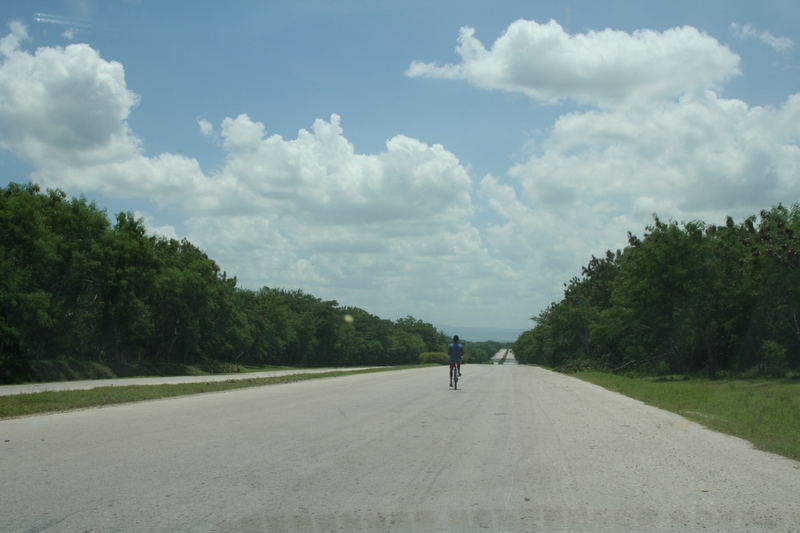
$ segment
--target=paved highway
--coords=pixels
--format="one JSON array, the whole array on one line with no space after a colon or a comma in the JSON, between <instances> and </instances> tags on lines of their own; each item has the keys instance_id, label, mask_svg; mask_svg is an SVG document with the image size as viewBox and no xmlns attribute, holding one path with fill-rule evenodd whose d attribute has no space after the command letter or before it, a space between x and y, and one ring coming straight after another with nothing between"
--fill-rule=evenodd
<instances>
[{"instance_id":1,"label":"paved highway","mask_svg":"<svg viewBox=\"0 0 800 533\"><path fill-rule=\"evenodd\" d=\"M755 450L744 441L715 433L679 417L565 376L521 365L466 365L458 392L448 388L446 367L350 376L0 421L0 504L3 532L166 531L219 532L368 532L693 531L800 531L800 463Z\"/></svg>"},{"instance_id":2,"label":"paved highway","mask_svg":"<svg viewBox=\"0 0 800 533\"><path fill-rule=\"evenodd\" d=\"M491 361L496 364L502 362L503 360L503 364L517 364L513 351L510 349L500 349L493 357L492 355Z\"/></svg>"}]
</instances>

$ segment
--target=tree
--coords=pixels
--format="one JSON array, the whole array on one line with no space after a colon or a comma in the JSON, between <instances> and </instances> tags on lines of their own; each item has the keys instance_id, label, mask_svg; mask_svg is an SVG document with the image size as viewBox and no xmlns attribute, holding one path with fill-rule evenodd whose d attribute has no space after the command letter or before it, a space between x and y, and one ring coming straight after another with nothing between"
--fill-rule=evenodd
<instances>
[{"instance_id":1,"label":"tree","mask_svg":"<svg viewBox=\"0 0 800 533\"><path fill-rule=\"evenodd\" d=\"M580 276L565 284L564 297L541 312L535 319L536 327L522 335L513 346L519 360L552 365L583 359L605 368L623 368L635 363L656 372L704 372L713 379L720 370L745 371L755 366L774 375L776 367L799 368L800 361L800 273L800 208L787 209L780 205L769 211L761 211L759 224L753 216L737 226L729 217L724 226L710 226L700 222L663 222L656 216L641 239L629 234L629 245L621 252L606 254L605 260L593 257Z\"/></svg>"},{"instance_id":2,"label":"tree","mask_svg":"<svg viewBox=\"0 0 800 533\"><path fill-rule=\"evenodd\" d=\"M148 235L142 220L129 213L117 213L113 227L105 212L82 198L69 200L61 190L43 192L36 186L11 184L0 192L0 380L26 379L30 363L57 358L95 361L124 366L132 363L159 367L197 364L215 368L219 362L308 366L354 364L371 365L416 362L419 352L443 347L443 337L433 326L410 316L393 323L356 308L341 308L336 301L325 301L303 292L264 288L254 291L237 288L235 278L229 278L210 257L187 240L166 239Z\"/></svg>"}]
</instances>

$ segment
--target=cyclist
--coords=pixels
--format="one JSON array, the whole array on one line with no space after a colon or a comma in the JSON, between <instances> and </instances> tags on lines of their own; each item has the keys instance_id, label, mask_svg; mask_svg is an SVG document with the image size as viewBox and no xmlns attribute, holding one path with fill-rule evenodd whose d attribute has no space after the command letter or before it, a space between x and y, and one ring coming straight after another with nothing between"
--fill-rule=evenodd
<instances>
[{"instance_id":1,"label":"cyclist","mask_svg":"<svg viewBox=\"0 0 800 533\"><path fill-rule=\"evenodd\" d=\"M461 375L460 367L462 362L462 358L464 350L463 346L459 341L459 336L455 335L452 342L448 348L450 372L450 387L452 387L454 374Z\"/></svg>"}]
</instances>

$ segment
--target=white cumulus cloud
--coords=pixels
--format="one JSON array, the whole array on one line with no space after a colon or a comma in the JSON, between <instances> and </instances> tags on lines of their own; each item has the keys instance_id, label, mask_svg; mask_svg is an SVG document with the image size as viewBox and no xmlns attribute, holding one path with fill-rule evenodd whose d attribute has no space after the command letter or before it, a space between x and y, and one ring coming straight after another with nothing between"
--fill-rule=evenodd
<instances>
[{"instance_id":1,"label":"white cumulus cloud","mask_svg":"<svg viewBox=\"0 0 800 533\"><path fill-rule=\"evenodd\" d=\"M225 157L212 171L204 170L195 158L169 153L149 155L127 122L140 97L126 85L124 68L85 44L25 50L26 28L16 22L0 41L0 146L31 162L34 182L76 193L98 192L122 198L147 198L184 223L181 231L246 286L299 288L389 317L399 310L442 323L473 324L478 316L499 327L511 317L522 321L558 296L561 283L579 272L590 256L624 245L627 231L640 232L654 212L665 218L700 219L719 223L726 214L741 218L781 201L788 204L800 197L800 94L789 95L781 106L750 106L745 102L720 96L724 82L739 73L739 57L708 35L688 27L630 33L608 30L569 35L555 22L516 21L488 50L468 27L460 32L458 65L411 64L407 75L460 79L484 88L521 92L543 102L565 100L594 105L561 115L504 175L483 177L477 189L464 163L444 146L397 134L375 153L360 153L345 134L345 120L335 114L317 119L290 139L270 132L266 124L244 113L215 123L198 117L199 132L214 138ZM159 223L158 212L144 216L157 235L176 236L175 225ZM484 204L497 216L494 223L476 227L477 216Z\"/></svg>"},{"instance_id":2,"label":"white cumulus cloud","mask_svg":"<svg viewBox=\"0 0 800 533\"><path fill-rule=\"evenodd\" d=\"M619 105L677 98L686 93L715 88L739 73L739 57L715 39L692 27L684 26L663 31L641 30L631 33L609 29L570 35L553 19L545 24L530 20L516 20L488 49L475 36L475 30L470 27L461 27L456 50L461 60L458 64L442 65L414 60L406 72L406 76L463 79L481 88L520 92L545 103L569 99L580 103L604 106Z\"/></svg>"},{"instance_id":3,"label":"white cumulus cloud","mask_svg":"<svg viewBox=\"0 0 800 533\"><path fill-rule=\"evenodd\" d=\"M560 202L568 204L583 201L606 205L612 211L631 212L636 200L655 198L666 212L684 215L734 210L738 212L755 204L767 206L782 199L799 197L800 187L794 173L800 161L797 143L800 135L799 95L791 96L781 108L751 107L738 100L719 98L713 91L699 97L686 98L678 102L666 102L645 110L634 108L622 111L591 112L566 115L560 118L544 151L511 170L511 175L522 179L527 200L534 205L547 205Z\"/></svg>"},{"instance_id":4,"label":"white cumulus cloud","mask_svg":"<svg viewBox=\"0 0 800 533\"><path fill-rule=\"evenodd\" d=\"M12 21L9 25L10 33L4 37L0 39L0 55L7 57L18 51L22 43L28 40L29 38L26 27L21 23L17 21Z\"/></svg>"},{"instance_id":5,"label":"white cumulus cloud","mask_svg":"<svg viewBox=\"0 0 800 533\"><path fill-rule=\"evenodd\" d=\"M222 145L228 157L215 179L227 185L222 194L230 200L229 210L195 214L188 220L189 236L251 287L268 282L289 287L313 287L315 295L354 301L376 313L390 313L395 307L414 309L413 313L436 312L443 299L478 299L473 295L483 288L477 285L473 290L455 289L460 280L514 274L501 269L484 249L479 231L469 222L474 212L471 178L456 157L439 145L430 145L400 134L388 140L384 152L360 155L344 134L339 115L316 120L309 130L301 129L293 140L269 134L265 125L245 115L225 119L221 126Z\"/></svg>"},{"instance_id":6,"label":"white cumulus cloud","mask_svg":"<svg viewBox=\"0 0 800 533\"><path fill-rule=\"evenodd\" d=\"M219 143L225 154L224 162L212 172L205 172L194 158L168 153L148 156L127 121L139 98L126 84L123 65L106 59L86 44L40 48L31 53L22 48L25 27L19 25L2 42L6 52L0 64L0 144L33 164L35 182L77 193L99 192L122 198L150 198L173 216L182 216L187 236L248 287L270 286L305 289L318 296L337 299L390 317L400 309L422 316L448 316L456 323L491 305L486 296L501 297L501 293L488 291L482 280L509 281L515 274L487 253L479 231L470 223L474 212L472 179L457 157L443 147L399 134L387 140L383 151L373 154L360 154L345 136L340 116L319 119L290 140L268 132L266 125L244 114L224 119L219 126ZM175 226L159 224L156 214L144 217L155 234L176 237ZM196 120L201 132L216 136L214 125L205 119Z\"/></svg>"},{"instance_id":7,"label":"white cumulus cloud","mask_svg":"<svg viewBox=\"0 0 800 533\"><path fill-rule=\"evenodd\" d=\"M221 176L244 190L257 206L290 213L301 213L320 222L335 224L361 224L387 222L412 224L415 219L446 221L456 213L459 218L470 215L472 211L470 196L471 181L469 176L456 157L439 145L429 145L400 134L386 142L386 151L375 155L357 154L352 144L344 137L340 117L334 114L329 121L317 119L310 130L300 130L296 139L286 140L277 135L267 136L264 124L252 121L246 114L232 119L227 117L222 124L223 148L229 153Z\"/></svg>"},{"instance_id":8,"label":"white cumulus cloud","mask_svg":"<svg viewBox=\"0 0 800 533\"><path fill-rule=\"evenodd\" d=\"M625 246L627 231L638 233L652 221L652 214L677 220L701 220L720 224L727 215L741 220L779 202L790 203L800 197L800 145L800 94L791 95L781 107L751 107L741 101L721 98L709 90L706 94L644 108L634 107L622 110L590 111L565 115L558 119L549 138L538 152L508 171L518 191L488 175L481 184L481 192L504 221L488 228L487 236L495 255L509 258L516 271L536 270L538 275L553 282L567 278L566 272L577 273L590 255Z\"/></svg>"}]
</instances>

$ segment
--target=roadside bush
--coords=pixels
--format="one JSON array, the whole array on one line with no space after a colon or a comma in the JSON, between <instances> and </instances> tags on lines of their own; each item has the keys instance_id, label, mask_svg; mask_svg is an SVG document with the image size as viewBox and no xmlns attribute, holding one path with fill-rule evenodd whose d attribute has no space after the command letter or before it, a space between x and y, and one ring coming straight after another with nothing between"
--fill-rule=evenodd
<instances>
[{"instance_id":1,"label":"roadside bush","mask_svg":"<svg viewBox=\"0 0 800 533\"><path fill-rule=\"evenodd\" d=\"M761 370L763 375L768 377L777 378L785 377L788 367L788 362L785 347L778 343L773 341L764 341L761 349L762 361Z\"/></svg>"},{"instance_id":2,"label":"roadside bush","mask_svg":"<svg viewBox=\"0 0 800 533\"><path fill-rule=\"evenodd\" d=\"M132 363L120 361L115 361L106 363L114 375L114 376L120 378L144 376L141 365L139 365Z\"/></svg>"},{"instance_id":3,"label":"roadside bush","mask_svg":"<svg viewBox=\"0 0 800 533\"><path fill-rule=\"evenodd\" d=\"M443 352L422 352L419 357L419 362L422 364L438 364L445 365L449 363L449 358L447 354Z\"/></svg>"},{"instance_id":4,"label":"roadside bush","mask_svg":"<svg viewBox=\"0 0 800 533\"><path fill-rule=\"evenodd\" d=\"M592 361L588 359L578 359L574 360L570 360L559 366L554 369L558 372L565 373L574 373L578 372L594 370L595 369Z\"/></svg>"},{"instance_id":5,"label":"roadside bush","mask_svg":"<svg viewBox=\"0 0 800 533\"><path fill-rule=\"evenodd\" d=\"M159 361L154 361L151 363L140 368L147 373L143 373L140 375L169 376L177 376L191 374L188 370L188 366L182 363Z\"/></svg>"},{"instance_id":6,"label":"roadside bush","mask_svg":"<svg viewBox=\"0 0 800 533\"><path fill-rule=\"evenodd\" d=\"M29 362L18 351L17 353L0 351L0 384L11 384L26 381L30 379L31 372Z\"/></svg>"},{"instance_id":7,"label":"roadside bush","mask_svg":"<svg viewBox=\"0 0 800 533\"><path fill-rule=\"evenodd\" d=\"M31 369L31 380L40 382L63 381L86 379L108 379L118 377L109 367L103 364L95 362L74 360L75 359L59 359L57 360L37 360L29 362Z\"/></svg>"},{"instance_id":8,"label":"roadside bush","mask_svg":"<svg viewBox=\"0 0 800 533\"><path fill-rule=\"evenodd\" d=\"M70 366L66 360L35 360L30 362L30 366L32 371L32 377L34 381L46 382L57 381L63 381L81 379Z\"/></svg>"},{"instance_id":9,"label":"roadside bush","mask_svg":"<svg viewBox=\"0 0 800 533\"><path fill-rule=\"evenodd\" d=\"M101 363L90 361L82 362L81 368L81 372L86 374L91 379L112 379L116 377L109 367Z\"/></svg>"},{"instance_id":10,"label":"roadside bush","mask_svg":"<svg viewBox=\"0 0 800 533\"><path fill-rule=\"evenodd\" d=\"M26 362L29 367L28 380L39 382L64 381L84 379L105 379L152 376L204 375L206 373L236 373L242 370L237 364L220 361L208 361L196 366L191 366L180 363L163 361L119 362L119 361L104 363L71 359L53 359L51 360L37 360ZM0 357L0 364L4 360Z\"/></svg>"},{"instance_id":11,"label":"roadside bush","mask_svg":"<svg viewBox=\"0 0 800 533\"><path fill-rule=\"evenodd\" d=\"M229 362L212 360L208 360L196 365L203 371L215 374L231 374L241 372L241 367L237 364Z\"/></svg>"},{"instance_id":12,"label":"roadside bush","mask_svg":"<svg viewBox=\"0 0 800 533\"><path fill-rule=\"evenodd\" d=\"M755 366L742 371L735 376L739 379L750 380L759 378L763 376L763 374L760 364L759 366Z\"/></svg>"},{"instance_id":13,"label":"roadside bush","mask_svg":"<svg viewBox=\"0 0 800 533\"><path fill-rule=\"evenodd\" d=\"M15 333L5 325L4 319L0 318L0 384L8 384L20 382L30 379L31 372L28 360L20 350L19 345L19 340Z\"/></svg>"}]
</instances>

